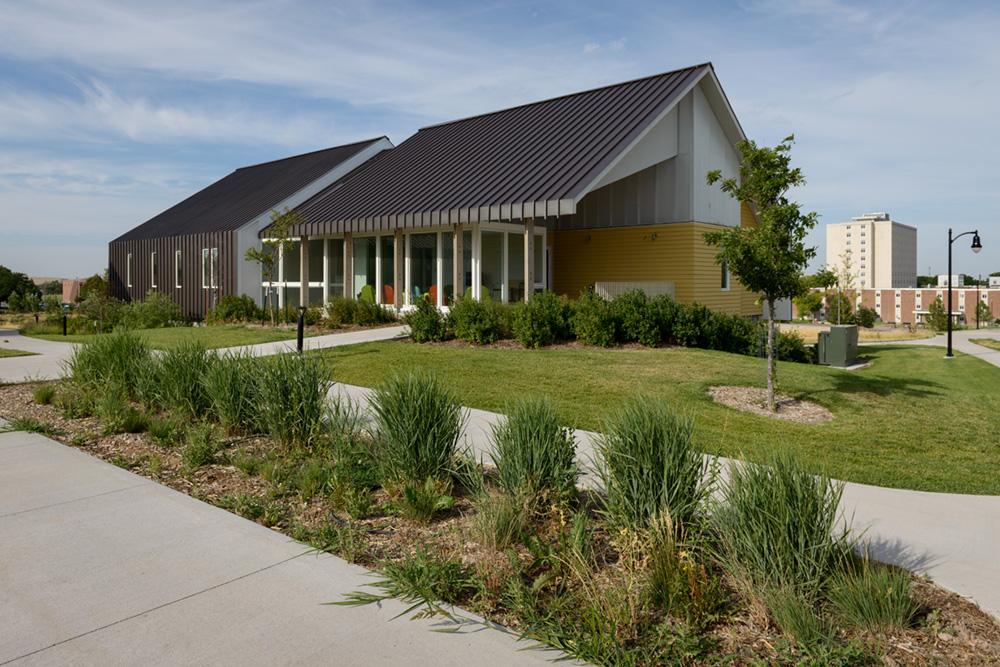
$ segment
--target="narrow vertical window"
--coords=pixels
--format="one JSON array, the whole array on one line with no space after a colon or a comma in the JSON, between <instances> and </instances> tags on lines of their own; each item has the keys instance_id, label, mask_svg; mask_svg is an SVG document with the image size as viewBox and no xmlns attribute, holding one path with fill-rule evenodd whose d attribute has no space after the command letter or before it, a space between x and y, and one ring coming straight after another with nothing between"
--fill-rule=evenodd
<instances>
[{"instance_id":1,"label":"narrow vertical window","mask_svg":"<svg viewBox=\"0 0 1000 667\"><path fill-rule=\"evenodd\" d=\"M210 284L213 289L218 287L219 267L219 256L217 247L213 247L211 251Z\"/></svg>"},{"instance_id":2,"label":"narrow vertical window","mask_svg":"<svg viewBox=\"0 0 1000 667\"><path fill-rule=\"evenodd\" d=\"M127 253L126 272L126 283L127 287L132 288L132 253Z\"/></svg>"},{"instance_id":3,"label":"narrow vertical window","mask_svg":"<svg viewBox=\"0 0 1000 667\"><path fill-rule=\"evenodd\" d=\"M207 290L209 286L210 268L210 252L208 248L202 248L202 288Z\"/></svg>"},{"instance_id":4,"label":"narrow vertical window","mask_svg":"<svg viewBox=\"0 0 1000 667\"><path fill-rule=\"evenodd\" d=\"M178 249L179 250L175 250L175 288L182 288L183 269L182 268L182 251Z\"/></svg>"},{"instance_id":5,"label":"narrow vertical window","mask_svg":"<svg viewBox=\"0 0 1000 667\"><path fill-rule=\"evenodd\" d=\"M156 288L158 284L158 273L157 252L152 252L150 257L151 263L151 287Z\"/></svg>"},{"instance_id":6,"label":"narrow vertical window","mask_svg":"<svg viewBox=\"0 0 1000 667\"><path fill-rule=\"evenodd\" d=\"M724 261L721 264L721 282L720 286L722 290L730 290L730 274L728 264L728 262Z\"/></svg>"}]
</instances>

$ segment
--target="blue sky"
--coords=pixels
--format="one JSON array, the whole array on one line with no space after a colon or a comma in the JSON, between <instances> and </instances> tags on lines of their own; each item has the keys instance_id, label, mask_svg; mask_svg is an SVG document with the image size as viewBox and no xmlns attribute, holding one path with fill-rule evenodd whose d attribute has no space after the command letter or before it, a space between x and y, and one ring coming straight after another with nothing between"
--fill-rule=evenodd
<instances>
[{"instance_id":1,"label":"blue sky","mask_svg":"<svg viewBox=\"0 0 1000 667\"><path fill-rule=\"evenodd\" d=\"M809 181L795 196L823 221L811 240L823 254L822 224L878 209L919 228L919 271L945 272L946 228L980 228L985 249L978 257L957 246L955 268L972 274L1000 270L1000 193L995 181L1000 143L1000 8L993 3L851 2L839 0L765 0L681 2L356 2L119 2L108 0L27 0L0 3L0 263L34 275L85 275L104 268L109 240L239 166L383 134L398 143L423 125L711 60L746 132L759 142L773 144L793 131L798 141L793 156Z\"/></svg>"}]
</instances>

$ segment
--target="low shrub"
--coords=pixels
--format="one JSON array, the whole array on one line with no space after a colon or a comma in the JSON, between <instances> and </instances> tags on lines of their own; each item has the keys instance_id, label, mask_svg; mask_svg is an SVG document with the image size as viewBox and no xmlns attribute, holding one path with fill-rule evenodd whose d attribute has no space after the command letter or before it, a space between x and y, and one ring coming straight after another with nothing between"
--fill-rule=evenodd
<instances>
[{"instance_id":1,"label":"low shrub","mask_svg":"<svg viewBox=\"0 0 1000 667\"><path fill-rule=\"evenodd\" d=\"M324 436L324 421L327 411L327 394L333 383L329 370L319 357L289 352L257 361L260 391L257 408L262 429L281 444L312 447Z\"/></svg>"},{"instance_id":2,"label":"low shrub","mask_svg":"<svg viewBox=\"0 0 1000 667\"><path fill-rule=\"evenodd\" d=\"M454 300L450 308L448 319L448 327L458 339L480 345L491 344L504 337L507 328L505 320L506 316L504 306L487 298L478 301L469 296L464 296Z\"/></svg>"},{"instance_id":3,"label":"low shrub","mask_svg":"<svg viewBox=\"0 0 1000 667\"><path fill-rule=\"evenodd\" d=\"M133 331L119 329L110 334L98 336L75 348L67 364L70 377L75 382L97 388L111 386L129 388L135 388L139 378L148 374L151 361L151 354L149 348L141 337Z\"/></svg>"},{"instance_id":4,"label":"low shrub","mask_svg":"<svg viewBox=\"0 0 1000 667\"><path fill-rule=\"evenodd\" d=\"M181 453L183 463L190 469L195 469L213 462L221 447L216 437L215 431L211 424L203 423L195 423L188 428L185 434L185 443Z\"/></svg>"},{"instance_id":5,"label":"low shrub","mask_svg":"<svg viewBox=\"0 0 1000 667\"><path fill-rule=\"evenodd\" d=\"M455 396L434 377L422 372L396 376L375 390L372 405L382 481L413 481L422 483L429 478L441 480L447 479L455 457L463 424L462 409Z\"/></svg>"},{"instance_id":6,"label":"low shrub","mask_svg":"<svg viewBox=\"0 0 1000 667\"><path fill-rule=\"evenodd\" d=\"M343 297L330 297L326 306L326 313L329 324L336 326L354 324L357 318L358 302L352 299L348 299Z\"/></svg>"},{"instance_id":7,"label":"low shrub","mask_svg":"<svg viewBox=\"0 0 1000 667\"><path fill-rule=\"evenodd\" d=\"M694 448L691 439L693 426L691 421L674 413L664 401L648 397L638 397L626 403L608 418L596 443L596 468L605 490L605 512L612 525L643 530L653 521L668 516L681 528L691 521L710 494L714 473L701 453Z\"/></svg>"},{"instance_id":8,"label":"low shrub","mask_svg":"<svg viewBox=\"0 0 1000 667\"><path fill-rule=\"evenodd\" d=\"M696 303L680 308L674 321L672 331L673 338L677 344L687 347L695 347L705 349L715 349L715 343L718 338L717 325L714 312L701 304Z\"/></svg>"},{"instance_id":9,"label":"low shrub","mask_svg":"<svg viewBox=\"0 0 1000 667\"><path fill-rule=\"evenodd\" d=\"M910 576L907 572L871 561L866 557L842 569L831 580L827 595L837 614L852 625L876 633L910 626L919 609L919 605L912 596Z\"/></svg>"},{"instance_id":10,"label":"low shrub","mask_svg":"<svg viewBox=\"0 0 1000 667\"><path fill-rule=\"evenodd\" d=\"M803 338L798 332L792 331L778 331L776 341L776 358L783 361L789 361L799 363L815 363L815 354L812 346L806 346Z\"/></svg>"},{"instance_id":11,"label":"low shrub","mask_svg":"<svg viewBox=\"0 0 1000 667\"><path fill-rule=\"evenodd\" d=\"M455 503L451 482L429 477L422 482L408 481L402 488L402 493L398 502L402 515L408 519L422 523L428 523L439 513L451 509Z\"/></svg>"},{"instance_id":12,"label":"low shrub","mask_svg":"<svg viewBox=\"0 0 1000 667\"><path fill-rule=\"evenodd\" d=\"M418 298L414 309L408 312L403 319L410 329L410 336L415 342L420 343L441 341L445 339L447 329L445 317L431 301L428 294Z\"/></svg>"},{"instance_id":13,"label":"low shrub","mask_svg":"<svg viewBox=\"0 0 1000 667\"><path fill-rule=\"evenodd\" d=\"M608 347L613 345L617 342L618 334L618 324L614 312L610 303L595 293L589 292L583 294L575 304L572 319L573 332L579 341L586 344Z\"/></svg>"},{"instance_id":14,"label":"low shrub","mask_svg":"<svg viewBox=\"0 0 1000 667\"><path fill-rule=\"evenodd\" d=\"M137 329L147 329L167 327L183 322L180 306L164 293L151 290L143 301L135 301L124 307L121 316L121 324L128 328Z\"/></svg>"},{"instance_id":15,"label":"low shrub","mask_svg":"<svg viewBox=\"0 0 1000 667\"><path fill-rule=\"evenodd\" d=\"M726 352L754 356L762 356L766 339L766 333L764 325L761 321L742 316L722 313L714 313L715 325L715 339L713 343L714 349Z\"/></svg>"},{"instance_id":16,"label":"low shrub","mask_svg":"<svg viewBox=\"0 0 1000 667\"><path fill-rule=\"evenodd\" d=\"M575 441L572 431L560 424L550 401L543 398L528 398L515 403L508 411L506 419L492 427L492 446L491 457L496 467L498 484L510 496L533 498L541 494L549 495L555 499L567 499L575 494L579 470L575 460Z\"/></svg>"},{"instance_id":17,"label":"low shrub","mask_svg":"<svg viewBox=\"0 0 1000 667\"><path fill-rule=\"evenodd\" d=\"M37 386L33 392L33 397L36 403L42 405L50 405L53 401L56 394L56 390L54 386L49 384Z\"/></svg>"},{"instance_id":18,"label":"low shrub","mask_svg":"<svg viewBox=\"0 0 1000 667\"><path fill-rule=\"evenodd\" d=\"M215 308L209 310L205 319L208 324L234 322L253 322L262 320L265 315L250 296L227 294L220 298Z\"/></svg>"},{"instance_id":19,"label":"low shrub","mask_svg":"<svg viewBox=\"0 0 1000 667\"><path fill-rule=\"evenodd\" d=\"M218 358L206 368L203 380L203 386L213 415L228 432L254 433L261 431L260 414L260 400L259 361L248 355L228 352Z\"/></svg>"},{"instance_id":20,"label":"low shrub","mask_svg":"<svg viewBox=\"0 0 1000 667\"><path fill-rule=\"evenodd\" d=\"M848 532L837 529L837 516L843 485L822 476L814 475L788 454L773 455L764 463L734 463L730 466L728 478L722 489L723 502L713 513L720 539L722 560L749 592L776 589L794 589L812 597L824 587L840 561L850 551L852 544Z\"/></svg>"},{"instance_id":21,"label":"low shrub","mask_svg":"<svg viewBox=\"0 0 1000 667\"><path fill-rule=\"evenodd\" d=\"M331 297L328 301L325 309L327 322L332 326L353 325L368 326L389 323L397 320L394 312L369 300L357 300L340 297Z\"/></svg>"},{"instance_id":22,"label":"low shrub","mask_svg":"<svg viewBox=\"0 0 1000 667\"><path fill-rule=\"evenodd\" d=\"M620 324L621 342L637 342L648 347L655 347L661 343L661 326L658 320L660 309L651 307L646 295L642 290L634 290L618 296L613 299L611 305L616 321Z\"/></svg>"},{"instance_id":23,"label":"low shrub","mask_svg":"<svg viewBox=\"0 0 1000 667\"><path fill-rule=\"evenodd\" d=\"M516 305L512 312L512 332L515 339L527 348L539 348L570 337L572 333L571 324L571 309L567 300L551 292L543 292L533 295L529 302Z\"/></svg>"}]
</instances>

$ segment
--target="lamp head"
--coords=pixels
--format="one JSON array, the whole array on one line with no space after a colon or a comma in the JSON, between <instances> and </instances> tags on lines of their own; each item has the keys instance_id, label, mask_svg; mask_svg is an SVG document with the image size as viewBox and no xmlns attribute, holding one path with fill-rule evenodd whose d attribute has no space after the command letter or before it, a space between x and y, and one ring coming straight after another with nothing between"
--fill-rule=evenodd
<instances>
[{"instance_id":1,"label":"lamp head","mask_svg":"<svg viewBox=\"0 0 1000 667\"><path fill-rule=\"evenodd\" d=\"M982 249L982 245L977 231L973 236L971 248L973 252L978 254Z\"/></svg>"}]
</instances>

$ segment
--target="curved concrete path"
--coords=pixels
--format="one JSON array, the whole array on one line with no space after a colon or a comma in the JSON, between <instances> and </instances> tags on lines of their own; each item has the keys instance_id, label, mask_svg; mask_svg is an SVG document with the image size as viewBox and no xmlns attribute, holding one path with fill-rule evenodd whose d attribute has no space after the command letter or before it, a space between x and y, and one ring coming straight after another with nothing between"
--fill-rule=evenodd
<instances>
[{"instance_id":1,"label":"curved concrete path","mask_svg":"<svg viewBox=\"0 0 1000 667\"><path fill-rule=\"evenodd\" d=\"M473 624L454 634L431 631L449 626L443 621L391 620L407 607L395 600L360 608L325 605L373 581L371 572L332 556L310 554L307 547L271 530L38 435L25 433L0 433L0 634L0 665L316 665L542 665L562 655L536 648L497 628Z\"/></svg>"},{"instance_id":2,"label":"curved concrete path","mask_svg":"<svg viewBox=\"0 0 1000 667\"><path fill-rule=\"evenodd\" d=\"M994 350L972 342L974 338L994 339L1000 341L1000 328L985 328L980 330L972 329L953 331L952 345L953 350L979 358L995 366L1000 367L1000 350ZM875 342L865 343L859 346L875 345L937 346L942 348L942 356L947 346L947 334L939 334L934 337L914 340Z\"/></svg>"}]
</instances>

